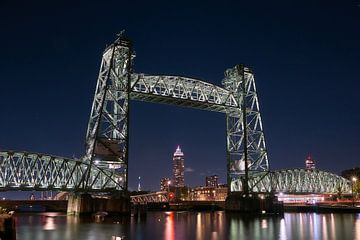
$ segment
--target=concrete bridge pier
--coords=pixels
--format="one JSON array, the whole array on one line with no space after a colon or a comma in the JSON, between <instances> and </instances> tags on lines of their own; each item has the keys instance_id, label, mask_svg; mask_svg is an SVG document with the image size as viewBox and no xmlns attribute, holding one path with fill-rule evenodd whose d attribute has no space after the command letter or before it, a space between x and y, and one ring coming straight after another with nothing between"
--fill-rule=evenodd
<instances>
[{"instance_id":1,"label":"concrete bridge pier","mask_svg":"<svg viewBox=\"0 0 360 240\"><path fill-rule=\"evenodd\" d=\"M84 193L82 194L78 194L74 193L69 195L67 210L67 213L71 215L84 215L91 214L99 212L106 212L110 215L123 215L130 214L130 197L126 194L110 197L112 198L99 198L93 197L89 194Z\"/></svg>"},{"instance_id":2,"label":"concrete bridge pier","mask_svg":"<svg viewBox=\"0 0 360 240\"><path fill-rule=\"evenodd\" d=\"M229 212L238 212L252 214L283 214L283 206L282 202L279 202L277 198L274 194L270 194L266 193L262 194L256 193L252 193L247 195L241 192L231 192L228 196L225 202L225 210Z\"/></svg>"}]
</instances>

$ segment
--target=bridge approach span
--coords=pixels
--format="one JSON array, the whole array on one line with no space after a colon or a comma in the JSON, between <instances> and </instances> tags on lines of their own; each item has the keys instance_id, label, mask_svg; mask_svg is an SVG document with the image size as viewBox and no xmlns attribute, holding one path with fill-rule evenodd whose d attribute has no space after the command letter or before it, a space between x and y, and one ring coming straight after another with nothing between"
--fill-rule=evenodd
<instances>
[{"instance_id":1,"label":"bridge approach span","mask_svg":"<svg viewBox=\"0 0 360 240\"><path fill-rule=\"evenodd\" d=\"M70 191L104 192L116 190L122 190L121 182L124 181L118 174L110 169L102 169L95 166L91 167L90 180L87 187L85 188L84 181L88 168L88 163L80 160L66 158L44 154L23 152L5 151L0 151L0 191L22 191L31 190L46 191L50 190L59 191Z\"/></svg>"},{"instance_id":2,"label":"bridge approach span","mask_svg":"<svg viewBox=\"0 0 360 240\"><path fill-rule=\"evenodd\" d=\"M255 192L270 192L295 194L298 193L309 193L332 194L351 194L351 182L344 178L333 173L316 169L303 169L297 168L295 169L288 169L273 171L267 173L254 175L249 180L249 187ZM236 181L231 184L232 191L241 191L242 187L241 181Z\"/></svg>"}]
</instances>

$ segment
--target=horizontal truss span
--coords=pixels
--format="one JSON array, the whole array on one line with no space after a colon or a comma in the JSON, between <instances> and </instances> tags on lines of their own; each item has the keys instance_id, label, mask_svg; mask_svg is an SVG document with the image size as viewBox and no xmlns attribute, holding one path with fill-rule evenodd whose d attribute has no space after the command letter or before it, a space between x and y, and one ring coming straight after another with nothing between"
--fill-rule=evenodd
<instances>
[{"instance_id":1,"label":"horizontal truss span","mask_svg":"<svg viewBox=\"0 0 360 240\"><path fill-rule=\"evenodd\" d=\"M90 183L86 189L84 183L85 175L89 166L87 163L80 160L72 159L36 153L19 152L9 151L0 151L0 191L31 190L46 191L50 190L59 191L69 191L110 192L116 190L122 190L121 185L122 178L113 171L106 169L100 169L93 166L90 173Z\"/></svg>"},{"instance_id":2,"label":"horizontal truss span","mask_svg":"<svg viewBox=\"0 0 360 240\"><path fill-rule=\"evenodd\" d=\"M145 194L131 196L131 202L135 204L143 204L150 203L169 202L168 197L168 192L164 191L160 191L162 192L157 192Z\"/></svg>"},{"instance_id":3,"label":"horizontal truss span","mask_svg":"<svg viewBox=\"0 0 360 240\"><path fill-rule=\"evenodd\" d=\"M130 98L136 100L154 102L174 105L195 108L213 111L227 113L231 108L235 111L239 111L238 103L231 92L225 89L215 85L199 80L187 77L158 75L132 74L131 81L131 89Z\"/></svg>"},{"instance_id":4,"label":"horizontal truss span","mask_svg":"<svg viewBox=\"0 0 360 240\"><path fill-rule=\"evenodd\" d=\"M296 193L307 193L340 194L351 194L351 182L348 180L342 177L332 173L315 169L287 169L264 173L260 173L251 177L249 180L249 187L254 192L259 192ZM242 186L241 181L237 180L231 183L231 188L236 191L242 191Z\"/></svg>"}]
</instances>

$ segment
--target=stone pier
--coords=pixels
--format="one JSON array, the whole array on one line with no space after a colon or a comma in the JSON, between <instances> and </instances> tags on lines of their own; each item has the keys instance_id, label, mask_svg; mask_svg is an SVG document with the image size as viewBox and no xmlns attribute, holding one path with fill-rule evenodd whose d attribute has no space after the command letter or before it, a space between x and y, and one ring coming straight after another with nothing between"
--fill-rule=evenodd
<instances>
[{"instance_id":1,"label":"stone pier","mask_svg":"<svg viewBox=\"0 0 360 240\"><path fill-rule=\"evenodd\" d=\"M68 201L67 213L73 215L83 215L92 214L98 212L106 212L111 215L121 215L130 214L130 197L126 195L118 196L110 198L94 198L89 194L70 194Z\"/></svg>"}]
</instances>

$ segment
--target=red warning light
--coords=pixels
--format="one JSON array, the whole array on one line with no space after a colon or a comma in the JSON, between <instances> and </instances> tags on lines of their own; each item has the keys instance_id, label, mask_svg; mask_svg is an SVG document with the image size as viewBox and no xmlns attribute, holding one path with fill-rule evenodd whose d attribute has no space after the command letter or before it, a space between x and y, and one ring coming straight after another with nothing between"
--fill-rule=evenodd
<instances>
[{"instance_id":1,"label":"red warning light","mask_svg":"<svg viewBox=\"0 0 360 240\"><path fill-rule=\"evenodd\" d=\"M174 198L174 193L172 192L169 193L169 198L172 199Z\"/></svg>"}]
</instances>

